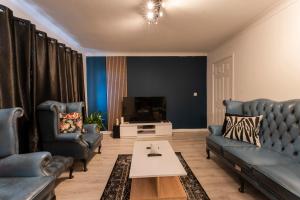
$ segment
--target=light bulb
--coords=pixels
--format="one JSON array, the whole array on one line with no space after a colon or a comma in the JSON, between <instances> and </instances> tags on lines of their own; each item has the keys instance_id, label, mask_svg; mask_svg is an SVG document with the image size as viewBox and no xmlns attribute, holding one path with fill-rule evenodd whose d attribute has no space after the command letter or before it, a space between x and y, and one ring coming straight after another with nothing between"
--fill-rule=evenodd
<instances>
[{"instance_id":1,"label":"light bulb","mask_svg":"<svg viewBox=\"0 0 300 200\"><path fill-rule=\"evenodd\" d=\"M163 12L161 10L159 13L160 18L161 17L163 17Z\"/></svg>"},{"instance_id":2,"label":"light bulb","mask_svg":"<svg viewBox=\"0 0 300 200\"><path fill-rule=\"evenodd\" d=\"M163 9L164 7L165 9L165 3L163 1L161 5Z\"/></svg>"},{"instance_id":3,"label":"light bulb","mask_svg":"<svg viewBox=\"0 0 300 200\"><path fill-rule=\"evenodd\" d=\"M154 18L154 13L152 12L148 12L147 15L148 20L153 20Z\"/></svg>"},{"instance_id":4,"label":"light bulb","mask_svg":"<svg viewBox=\"0 0 300 200\"><path fill-rule=\"evenodd\" d=\"M154 4L153 1L148 1L147 6L148 9L151 10L154 8Z\"/></svg>"}]
</instances>

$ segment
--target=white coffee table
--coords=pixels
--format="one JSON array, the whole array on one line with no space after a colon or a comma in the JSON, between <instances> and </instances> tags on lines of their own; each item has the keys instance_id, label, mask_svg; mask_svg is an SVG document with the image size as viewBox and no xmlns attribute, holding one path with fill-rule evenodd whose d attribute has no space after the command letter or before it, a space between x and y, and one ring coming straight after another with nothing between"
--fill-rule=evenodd
<instances>
[{"instance_id":1,"label":"white coffee table","mask_svg":"<svg viewBox=\"0 0 300 200\"><path fill-rule=\"evenodd\" d=\"M187 198L186 194L178 177L188 175L179 160L168 141L136 141L134 145L133 154L130 172L129 177L132 178L131 192L130 199L133 200L160 200L165 199L172 200L186 200ZM151 144L159 147L159 152L163 156L153 157L148 157L147 154L151 151L146 148L151 146Z\"/></svg>"}]
</instances>

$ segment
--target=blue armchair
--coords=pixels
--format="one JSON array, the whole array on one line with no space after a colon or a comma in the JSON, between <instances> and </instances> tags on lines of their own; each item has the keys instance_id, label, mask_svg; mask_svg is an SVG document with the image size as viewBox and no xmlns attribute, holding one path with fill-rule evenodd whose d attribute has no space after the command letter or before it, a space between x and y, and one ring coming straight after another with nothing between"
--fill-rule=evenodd
<instances>
[{"instance_id":1,"label":"blue armchair","mask_svg":"<svg viewBox=\"0 0 300 200\"><path fill-rule=\"evenodd\" d=\"M19 148L17 130L17 119L23 115L23 110L20 108L12 108L10 109L1 109L0 112L0 180L0 199L29 200L37 200L44 199L46 200L55 199L54 189L55 185L55 177L49 175L46 167L52 159L51 154L47 152L41 152L25 154L18 154Z\"/></svg>"},{"instance_id":2,"label":"blue armchair","mask_svg":"<svg viewBox=\"0 0 300 200\"><path fill-rule=\"evenodd\" d=\"M76 160L79 160L83 162L84 171L87 171L87 163L91 158L96 148L100 154L101 142L103 137L101 133L98 133L96 127L98 126L95 124L84 125L85 133L70 133L64 134L60 133L59 128L59 113L68 113L75 112L82 113L83 106L83 102L67 103L62 103L55 101L46 101L39 105L37 109L38 111L38 120L39 130L41 137L42 149L48 151L55 155L68 156L72 157Z\"/></svg>"}]
</instances>

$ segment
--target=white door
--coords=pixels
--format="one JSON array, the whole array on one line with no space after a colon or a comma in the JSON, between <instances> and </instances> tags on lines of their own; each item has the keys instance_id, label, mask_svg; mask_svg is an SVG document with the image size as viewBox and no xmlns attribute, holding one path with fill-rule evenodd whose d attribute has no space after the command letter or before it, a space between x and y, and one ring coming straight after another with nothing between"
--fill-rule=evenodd
<instances>
[{"instance_id":1,"label":"white door","mask_svg":"<svg viewBox=\"0 0 300 200\"><path fill-rule=\"evenodd\" d=\"M232 99L233 97L233 56L231 56L220 60L213 64L213 78L212 76L213 84L213 105L212 103L213 109L212 107L213 113L213 124L219 124L219 125L223 124L225 111L225 107L223 105L223 100L228 99Z\"/></svg>"}]
</instances>

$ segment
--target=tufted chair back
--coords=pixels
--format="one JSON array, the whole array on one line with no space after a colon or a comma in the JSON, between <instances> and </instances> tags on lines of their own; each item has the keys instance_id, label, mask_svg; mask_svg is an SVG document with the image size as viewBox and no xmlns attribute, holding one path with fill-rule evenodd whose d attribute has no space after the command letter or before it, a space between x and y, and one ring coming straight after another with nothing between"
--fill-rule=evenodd
<instances>
[{"instance_id":1,"label":"tufted chair back","mask_svg":"<svg viewBox=\"0 0 300 200\"><path fill-rule=\"evenodd\" d=\"M14 154L18 154L19 152L18 136L17 131L17 119L23 115L23 109L21 108L12 108L8 109L0 109L0 158L6 157L11 155Z\"/></svg>"},{"instance_id":2,"label":"tufted chair back","mask_svg":"<svg viewBox=\"0 0 300 200\"><path fill-rule=\"evenodd\" d=\"M245 102L225 100L224 103L226 107L226 112L231 114L235 114L251 116L264 115L263 119L260 132L260 141L263 148L268 148L273 150L287 155L299 161L300 161L300 100L293 100L281 102L278 102L266 99L259 99Z\"/></svg>"},{"instance_id":3,"label":"tufted chair back","mask_svg":"<svg viewBox=\"0 0 300 200\"><path fill-rule=\"evenodd\" d=\"M47 101L42 103L37 107L38 120L38 124L40 135L42 142L52 142L56 139L55 138L59 133L59 113L66 113L77 112L82 113L83 106L83 102L65 103L63 103L55 101Z\"/></svg>"}]
</instances>

